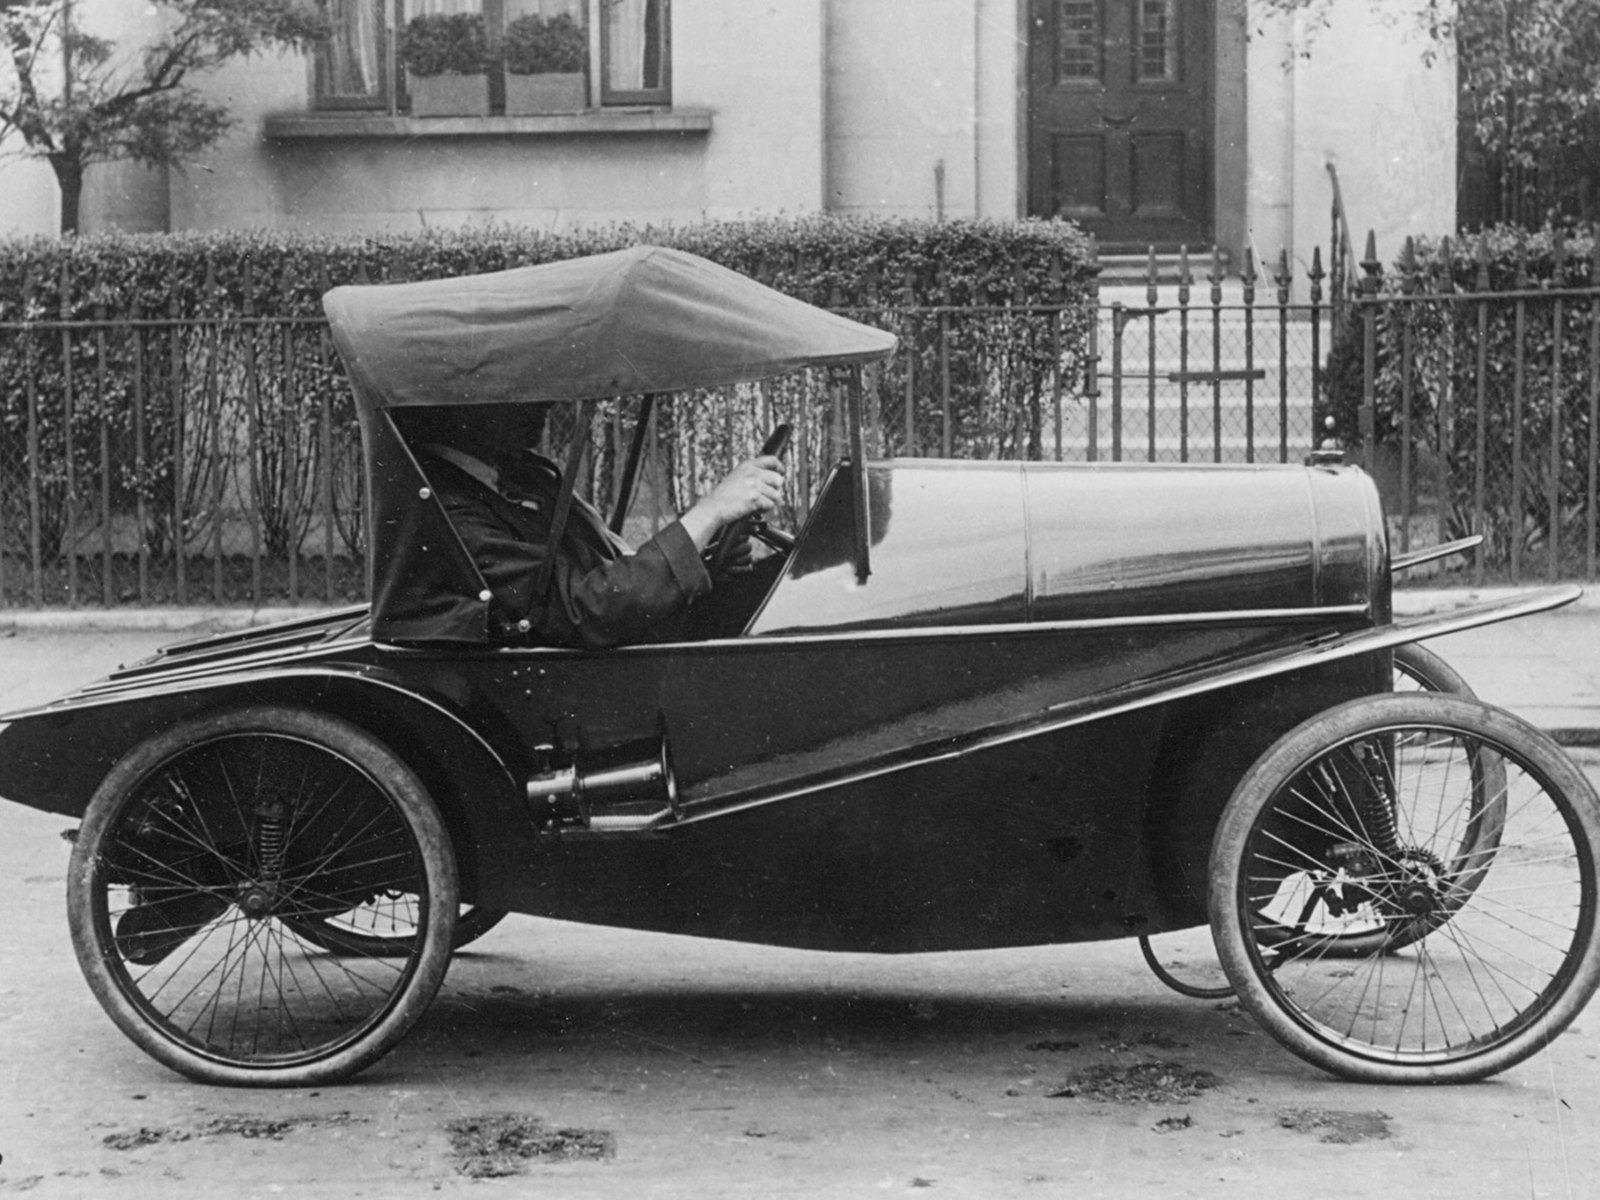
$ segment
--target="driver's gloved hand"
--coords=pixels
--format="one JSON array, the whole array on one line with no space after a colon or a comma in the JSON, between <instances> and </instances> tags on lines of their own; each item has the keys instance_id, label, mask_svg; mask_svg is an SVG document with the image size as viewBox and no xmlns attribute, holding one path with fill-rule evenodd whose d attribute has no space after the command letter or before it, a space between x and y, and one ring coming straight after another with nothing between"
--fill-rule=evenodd
<instances>
[{"instance_id":1,"label":"driver's gloved hand","mask_svg":"<svg viewBox=\"0 0 1600 1200\"><path fill-rule=\"evenodd\" d=\"M745 534L730 549L718 572L713 577L713 584L720 579L736 577L750 574L753 568L754 557L751 538ZM720 538L701 554L709 572L716 558L721 539Z\"/></svg>"}]
</instances>

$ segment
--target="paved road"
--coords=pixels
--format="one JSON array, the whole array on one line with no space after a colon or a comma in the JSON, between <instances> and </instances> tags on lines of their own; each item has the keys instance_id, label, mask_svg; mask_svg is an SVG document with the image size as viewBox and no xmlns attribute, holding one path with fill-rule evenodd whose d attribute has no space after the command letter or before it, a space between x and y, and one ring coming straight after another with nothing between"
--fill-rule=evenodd
<instances>
[{"instance_id":1,"label":"paved road","mask_svg":"<svg viewBox=\"0 0 1600 1200\"><path fill-rule=\"evenodd\" d=\"M1588 1196L1600 1166L1600 1022L1591 1013L1531 1062L1475 1087L1386 1089L1335 1082L1284 1052L1232 1004L1189 1001L1161 990L1130 943L884 959L749 947L514 918L460 955L429 1015L398 1050L351 1086L280 1092L231 1091L190 1085L143 1056L104 1017L79 975L65 929L63 894L67 821L0 804L0 1194L45 1197L529 1195L552 1197L962 1196L1259 1197L1408 1194L1451 1197ZM1550 675L1557 664L1583 681L1591 618L1453 642L1447 652L1486 696L1576 721L1599 693ZM69 634L23 629L0 639L0 706L39 700L171 639L171 632ZM611 1158L536 1164L531 1178L472 1180L450 1146L451 1123L496 1115L609 1137ZM1171 1063L1141 1104L1052 1095L1070 1075L1095 1065L1137 1079L1151 1062ZM1190 932L1160 939L1161 956L1205 970L1209 938ZM1185 1102L1178 1086L1204 1071L1217 1085Z\"/></svg>"}]
</instances>

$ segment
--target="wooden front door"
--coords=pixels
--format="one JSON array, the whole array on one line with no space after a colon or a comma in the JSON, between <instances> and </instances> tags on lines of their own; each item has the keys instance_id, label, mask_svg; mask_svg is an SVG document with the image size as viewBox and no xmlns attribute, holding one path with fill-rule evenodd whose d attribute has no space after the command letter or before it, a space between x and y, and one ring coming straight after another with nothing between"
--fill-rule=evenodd
<instances>
[{"instance_id":1,"label":"wooden front door","mask_svg":"<svg viewBox=\"0 0 1600 1200\"><path fill-rule=\"evenodd\" d=\"M1124 250L1206 244L1212 239L1213 0L1029 0L1029 210L1032 215L1073 219L1099 238L1103 248Z\"/></svg>"}]
</instances>

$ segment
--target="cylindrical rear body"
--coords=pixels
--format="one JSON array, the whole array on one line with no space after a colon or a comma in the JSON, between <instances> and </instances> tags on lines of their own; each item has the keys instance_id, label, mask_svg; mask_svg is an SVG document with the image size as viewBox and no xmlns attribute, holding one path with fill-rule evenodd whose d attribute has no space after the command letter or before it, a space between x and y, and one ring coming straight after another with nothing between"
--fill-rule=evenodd
<instances>
[{"instance_id":1,"label":"cylindrical rear body","mask_svg":"<svg viewBox=\"0 0 1600 1200\"><path fill-rule=\"evenodd\" d=\"M1353 606L1368 608L1377 622L1389 619L1388 573L1381 506L1370 478L1356 470L1281 466L1084 465L903 460L869 465L870 575L859 579L853 554L856 527L844 470L827 487L787 570L751 631L760 635L838 629L1075 620Z\"/></svg>"}]
</instances>

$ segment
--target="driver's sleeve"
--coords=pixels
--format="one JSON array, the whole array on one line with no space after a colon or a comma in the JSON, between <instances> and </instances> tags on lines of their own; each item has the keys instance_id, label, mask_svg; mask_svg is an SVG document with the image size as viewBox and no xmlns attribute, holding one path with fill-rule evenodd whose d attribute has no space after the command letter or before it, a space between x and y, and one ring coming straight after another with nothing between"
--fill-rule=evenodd
<instances>
[{"instance_id":1,"label":"driver's sleeve","mask_svg":"<svg viewBox=\"0 0 1600 1200\"><path fill-rule=\"evenodd\" d=\"M535 595L548 551L548 527L539 513L524 511L506 502L458 503L444 500L450 516L492 594L491 615L497 637L522 643L599 649L629 643L670 640L681 635L682 621L692 601L711 590L711 581L692 539L678 522L668 525L631 555L613 557L609 546L592 545L570 532L553 566L546 596Z\"/></svg>"}]
</instances>

